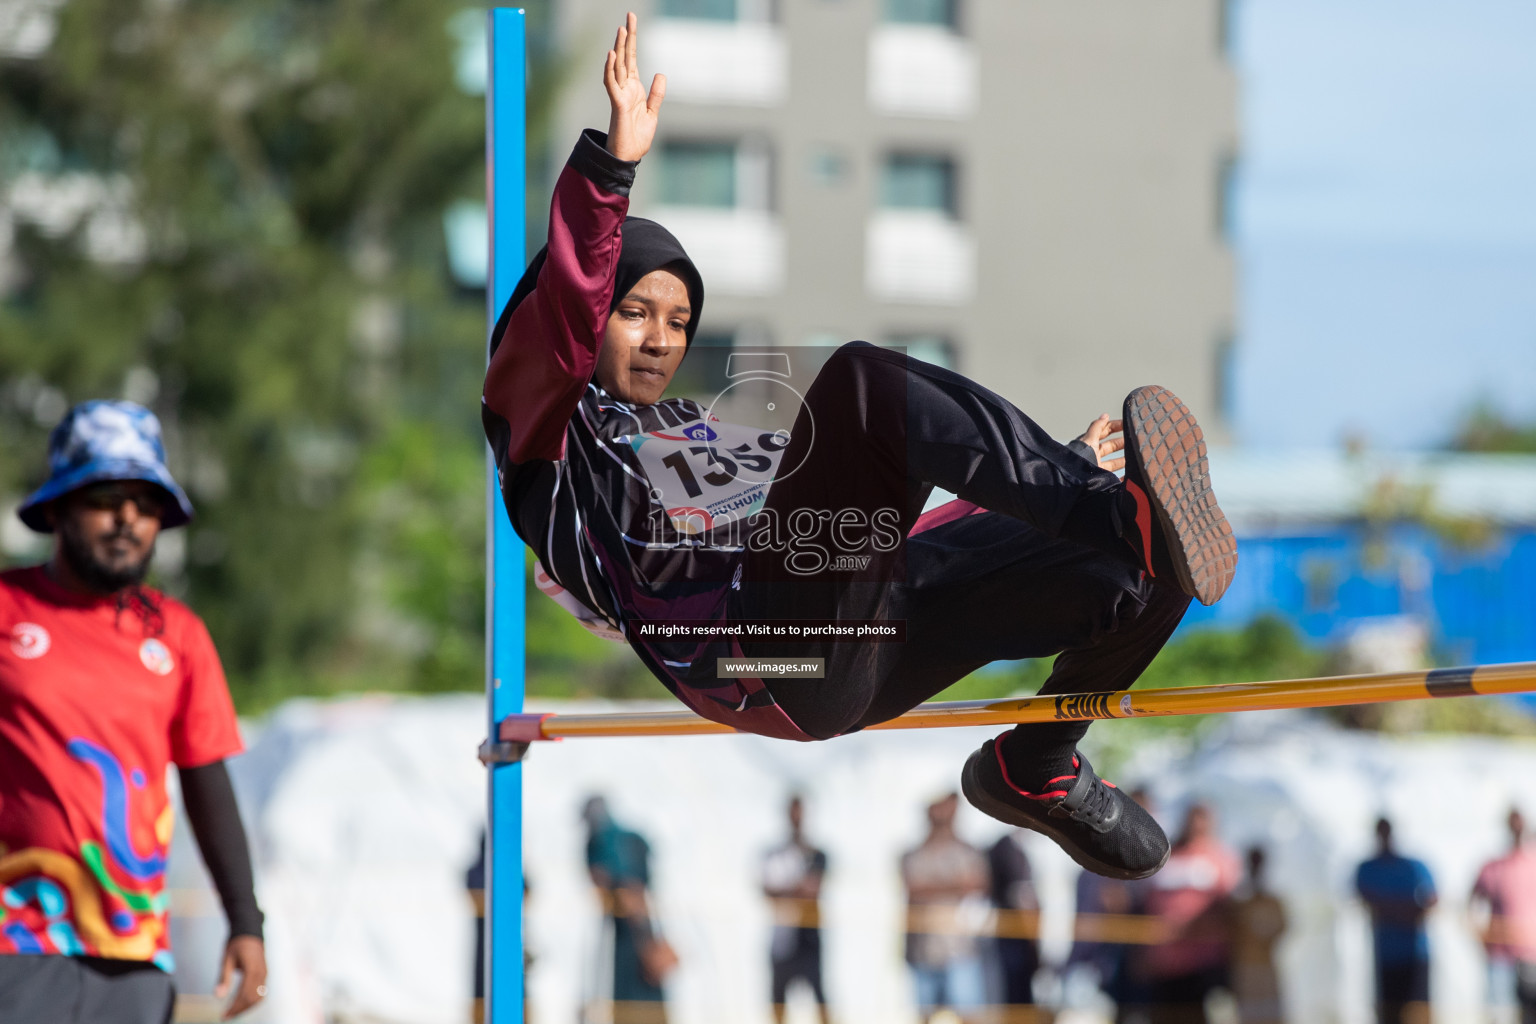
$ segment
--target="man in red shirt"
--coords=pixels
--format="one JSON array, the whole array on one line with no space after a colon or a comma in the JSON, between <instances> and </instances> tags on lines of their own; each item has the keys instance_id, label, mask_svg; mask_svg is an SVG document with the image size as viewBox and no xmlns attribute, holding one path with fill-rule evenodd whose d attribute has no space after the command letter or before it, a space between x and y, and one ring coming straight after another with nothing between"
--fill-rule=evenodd
<instances>
[{"instance_id":1,"label":"man in red shirt","mask_svg":"<svg viewBox=\"0 0 1536 1024\"><path fill-rule=\"evenodd\" d=\"M1509 852L1483 866L1478 875L1472 893L1472 903L1486 907L1488 918L1481 936L1495 976L1507 977L1510 971L1514 972L1521 1024L1536 1024L1536 850L1524 842L1525 823L1519 809L1512 809L1506 819L1512 842Z\"/></svg>"},{"instance_id":2,"label":"man in red shirt","mask_svg":"<svg viewBox=\"0 0 1536 1024\"><path fill-rule=\"evenodd\" d=\"M266 968L248 847L224 761L243 748L218 655L201 620L183 604L142 585L160 529L184 525L192 515L190 502L166 469L158 422L150 411L128 402L87 402L71 410L50 437L51 478L17 512L29 528L54 535L54 552L47 564L0 573L0 1023L161 1024L168 1022L175 1002L163 880L175 814L166 787L167 765L177 764L186 813L231 925L218 993L228 992L235 971L243 976L225 1018L249 1009L264 997Z\"/></svg>"},{"instance_id":3,"label":"man in red shirt","mask_svg":"<svg viewBox=\"0 0 1536 1024\"><path fill-rule=\"evenodd\" d=\"M1240 880L1241 870L1237 856L1217 838L1214 814L1209 806L1198 802L1189 809L1183 829L1164 868L1147 883L1146 911L1158 919L1166 941L1146 950L1144 964L1151 985L1152 1021L1156 1024L1203 1024L1206 1020L1203 1003L1212 990L1227 986L1230 953L1226 902Z\"/></svg>"}]
</instances>

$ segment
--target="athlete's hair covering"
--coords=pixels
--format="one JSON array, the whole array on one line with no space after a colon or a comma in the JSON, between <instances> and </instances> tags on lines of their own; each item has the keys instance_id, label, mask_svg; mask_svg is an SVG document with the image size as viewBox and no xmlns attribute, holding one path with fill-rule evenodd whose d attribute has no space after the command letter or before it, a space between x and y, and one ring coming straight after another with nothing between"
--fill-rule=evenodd
<instances>
[{"instance_id":1,"label":"athlete's hair covering","mask_svg":"<svg viewBox=\"0 0 1536 1024\"><path fill-rule=\"evenodd\" d=\"M704 299L704 286L698 271L682 246L671 232L656 222L641 217L626 217L622 226L622 244L610 306L610 314L634 286L649 273L664 268L672 270L683 280L689 295L691 314L685 329L687 343L691 344L700 321ZM491 350L493 354L504 333L512 313L533 290L547 257L548 245L540 249L528 266L499 318L491 339Z\"/></svg>"}]
</instances>

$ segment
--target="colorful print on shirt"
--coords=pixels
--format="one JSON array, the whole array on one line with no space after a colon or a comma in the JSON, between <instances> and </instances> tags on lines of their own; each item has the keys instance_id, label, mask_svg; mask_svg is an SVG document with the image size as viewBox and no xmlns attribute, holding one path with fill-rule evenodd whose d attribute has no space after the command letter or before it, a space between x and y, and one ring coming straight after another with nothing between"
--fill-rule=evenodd
<instances>
[{"instance_id":1,"label":"colorful print on shirt","mask_svg":"<svg viewBox=\"0 0 1536 1024\"><path fill-rule=\"evenodd\" d=\"M171 971L164 882L174 814L165 784L169 763L192 767L223 759L241 750L236 720L217 655L201 621L182 604L148 591L151 606L85 598L59 589L39 568L0 573L0 953L85 955L150 962Z\"/></svg>"}]
</instances>

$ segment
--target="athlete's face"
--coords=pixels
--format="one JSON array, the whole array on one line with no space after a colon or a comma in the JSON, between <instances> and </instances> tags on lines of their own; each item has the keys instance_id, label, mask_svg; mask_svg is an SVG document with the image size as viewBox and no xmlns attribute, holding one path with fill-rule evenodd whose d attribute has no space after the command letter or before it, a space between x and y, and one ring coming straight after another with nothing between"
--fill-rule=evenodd
<instances>
[{"instance_id":1,"label":"athlete's face","mask_svg":"<svg viewBox=\"0 0 1536 1024\"><path fill-rule=\"evenodd\" d=\"M73 491L54 503L49 513L56 537L55 572L72 587L105 594L142 581L152 558L167 495L159 487L141 480L101 481Z\"/></svg>"},{"instance_id":2,"label":"athlete's face","mask_svg":"<svg viewBox=\"0 0 1536 1024\"><path fill-rule=\"evenodd\" d=\"M689 294L682 278L663 268L645 275L622 299L609 317L596 371L596 381L611 395L630 404L649 405L659 401L687 351L686 329L691 317Z\"/></svg>"}]
</instances>

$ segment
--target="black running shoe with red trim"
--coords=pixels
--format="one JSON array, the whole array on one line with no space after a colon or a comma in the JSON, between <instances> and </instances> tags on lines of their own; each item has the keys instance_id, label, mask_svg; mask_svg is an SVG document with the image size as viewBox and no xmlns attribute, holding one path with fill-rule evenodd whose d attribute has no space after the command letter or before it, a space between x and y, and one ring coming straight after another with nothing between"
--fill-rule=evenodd
<instances>
[{"instance_id":1,"label":"black running shoe with red trim","mask_svg":"<svg viewBox=\"0 0 1536 1024\"><path fill-rule=\"evenodd\" d=\"M1233 579L1237 562L1237 547L1233 532L1212 491L1204 436L1192 413L1171 391L1155 385L1135 389L1124 401L1125 488L1135 503L1135 524L1126 539L1136 548L1152 578L1174 587L1210 606L1221 598Z\"/></svg>"},{"instance_id":2,"label":"black running shoe with red trim","mask_svg":"<svg viewBox=\"0 0 1536 1024\"><path fill-rule=\"evenodd\" d=\"M1088 870L1107 877L1131 880L1147 877L1159 870L1168 859L1170 848L1166 835L1146 810L1112 784L1099 778L1080 751L1073 756L1076 774L1052 779L1039 794L1026 791L1012 784L997 739L991 739L970 756L962 772L962 789L968 801L984 813L1006 823L1044 833L1062 847L1076 862Z\"/></svg>"}]
</instances>

